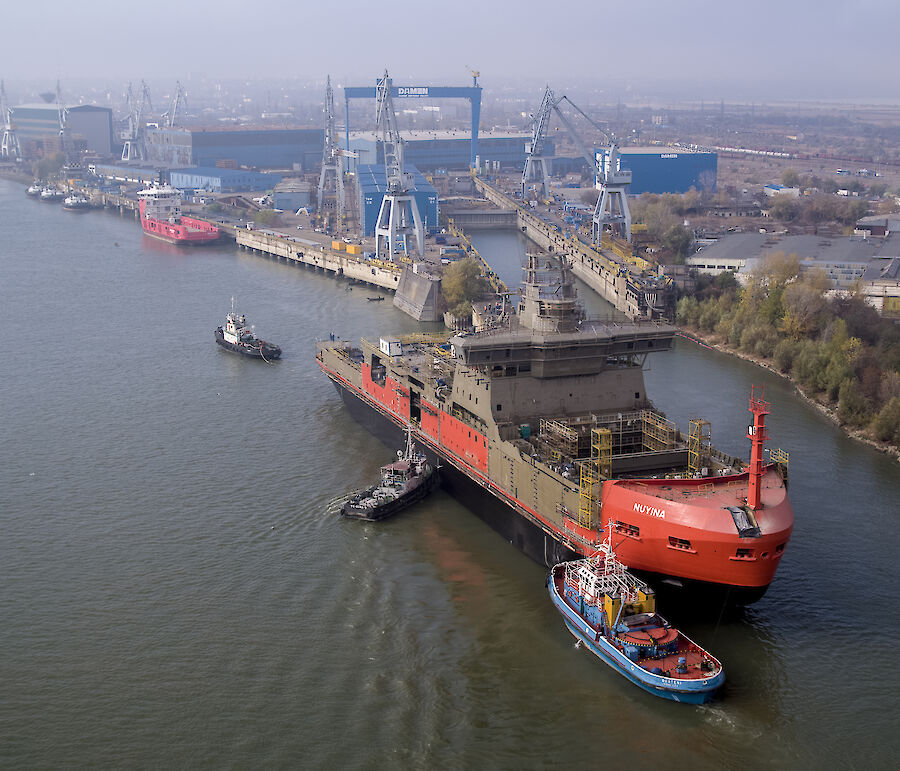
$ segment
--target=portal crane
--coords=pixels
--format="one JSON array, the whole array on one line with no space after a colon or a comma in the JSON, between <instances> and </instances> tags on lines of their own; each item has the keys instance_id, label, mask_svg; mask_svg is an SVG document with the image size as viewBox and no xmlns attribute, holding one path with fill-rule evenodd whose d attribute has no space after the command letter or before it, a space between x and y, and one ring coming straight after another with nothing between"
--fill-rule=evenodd
<instances>
[{"instance_id":1,"label":"portal crane","mask_svg":"<svg viewBox=\"0 0 900 771\"><path fill-rule=\"evenodd\" d=\"M72 154L71 137L67 126L68 110L64 105L62 101L61 86L59 79L56 85L56 97L58 113L60 143L62 151L65 157L66 163L70 163Z\"/></svg>"},{"instance_id":2,"label":"portal crane","mask_svg":"<svg viewBox=\"0 0 900 771\"><path fill-rule=\"evenodd\" d=\"M177 112L180 102L182 106L186 105L186 94L180 82L181 81L176 81L176 90L173 102L173 107L167 118L167 125L169 128L174 127L177 115Z\"/></svg>"},{"instance_id":3,"label":"portal crane","mask_svg":"<svg viewBox=\"0 0 900 771\"><path fill-rule=\"evenodd\" d=\"M526 146L526 161L522 179L524 197L528 181L533 177L536 166L540 165L542 186L544 197L549 197L549 182L548 157L544 155L546 136L551 114L556 113L593 174L596 187L600 191L592 220L593 241L599 245L603 231L607 227L631 243L631 218L627 203L626 190L631 181L631 171L621 169L617 143L611 133L591 119L587 114L566 96L556 97L548 85L540 107L534 118L531 144ZM584 145L571 122L559 106L565 101L602 134L608 143L601 162Z\"/></svg>"},{"instance_id":4,"label":"portal crane","mask_svg":"<svg viewBox=\"0 0 900 771\"><path fill-rule=\"evenodd\" d=\"M549 178L548 159L543 154L546 141L546 132L549 125L550 115L555 106L555 98L553 92L548 85L545 90L538 112L533 115L532 132L531 142L525 146L526 158L522 180L522 194L524 199L527 187L527 182L534 177L535 166L539 165L541 172L542 184L545 198L549 194L548 182Z\"/></svg>"},{"instance_id":5,"label":"portal crane","mask_svg":"<svg viewBox=\"0 0 900 771\"><path fill-rule=\"evenodd\" d=\"M2 141L0 144L0 157L8 159L14 156L17 160L21 158L21 148L12 120L12 111L8 103L4 83L0 79L0 115L4 122Z\"/></svg>"},{"instance_id":6,"label":"portal crane","mask_svg":"<svg viewBox=\"0 0 900 771\"><path fill-rule=\"evenodd\" d=\"M146 82L141 80L141 91L139 99L135 99L130 82L126 98L129 109L128 124L128 134L123 145L122 161L141 160L146 158L145 137L145 126L143 120L145 113L152 110L152 102L149 89Z\"/></svg>"},{"instance_id":7,"label":"portal crane","mask_svg":"<svg viewBox=\"0 0 900 771\"><path fill-rule=\"evenodd\" d=\"M326 205L334 202L338 222L343 223L345 200L343 181L343 161L342 157L345 153L338 146L336 130L333 92L329 75L326 82L325 123L323 157L318 188L318 212L324 216Z\"/></svg>"},{"instance_id":8,"label":"portal crane","mask_svg":"<svg viewBox=\"0 0 900 771\"><path fill-rule=\"evenodd\" d=\"M387 190L382 200L375 228L377 258L393 260L393 255L401 251L408 257L408 236L414 233L416 238L417 254L424 255L424 225L417 204L410 192L411 179L403 170L403 142L400 136L392 103L392 82L386 69L384 75L376 87L376 123L381 133Z\"/></svg>"}]
</instances>

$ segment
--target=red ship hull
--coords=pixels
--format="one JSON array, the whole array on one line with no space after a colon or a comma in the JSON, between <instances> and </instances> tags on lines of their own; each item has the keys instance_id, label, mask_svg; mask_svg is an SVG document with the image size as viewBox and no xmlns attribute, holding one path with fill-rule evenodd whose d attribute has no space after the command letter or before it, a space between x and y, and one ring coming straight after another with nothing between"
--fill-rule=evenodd
<instances>
[{"instance_id":1,"label":"red ship hull","mask_svg":"<svg viewBox=\"0 0 900 771\"><path fill-rule=\"evenodd\" d=\"M174 222L145 216L145 203L141 200L140 207L141 222L144 233L149 236L174 244L191 245L200 245L216 241L219 237L219 230L216 226L201 220L185 216L179 216Z\"/></svg>"},{"instance_id":2,"label":"red ship hull","mask_svg":"<svg viewBox=\"0 0 900 771\"><path fill-rule=\"evenodd\" d=\"M746 502L747 473L709 479L613 480L604 482L601 509L602 525L614 527L616 552L627 567L690 587L723 589L731 603L748 604L762 597L773 578L792 530L793 516L782 477L773 465L765 470L762 487L762 506L754 513L756 530L752 536L742 535L728 507L739 507ZM421 401L417 437L444 466L444 488L535 561L548 566L593 553L600 538L596 531L587 531L566 517L563 526L494 482L489 474L486 436L466 427L436 404ZM361 383L356 384L319 363L335 384L354 418L393 447L411 420L409 392L401 382L388 378L382 385L372 380L370 367L363 363Z\"/></svg>"}]
</instances>

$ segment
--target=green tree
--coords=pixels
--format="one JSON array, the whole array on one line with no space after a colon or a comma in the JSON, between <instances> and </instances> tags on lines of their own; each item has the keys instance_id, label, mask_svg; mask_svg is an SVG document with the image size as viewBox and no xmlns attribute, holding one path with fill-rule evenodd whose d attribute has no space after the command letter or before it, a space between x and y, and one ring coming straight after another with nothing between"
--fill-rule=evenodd
<instances>
[{"instance_id":1,"label":"green tree","mask_svg":"<svg viewBox=\"0 0 900 771\"><path fill-rule=\"evenodd\" d=\"M455 315L465 315L466 305L471 313L471 303L483 294L487 284L481 276L481 269L477 261L472 257L467 257L456 262L452 263L444 269L441 281L442 294L447 305Z\"/></svg>"},{"instance_id":2,"label":"green tree","mask_svg":"<svg viewBox=\"0 0 900 771\"><path fill-rule=\"evenodd\" d=\"M782 222L789 222L793 220L798 216L800 209L798 202L793 198L787 195L774 195L772 197L769 212L770 217Z\"/></svg>"},{"instance_id":3,"label":"green tree","mask_svg":"<svg viewBox=\"0 0 900 771\"><path fill-rule=\"evenodd\" d=\"M874 419L871 426L874 434L878 440L891 443L896 445L900 445L900 397L895 397L888 401Z\"/></svg>"},{"instance_id":4,"label":"green tree","mask_svg":"<svg viewBox=\"0 0 900 771\"><path fill-rule=\"evenodd\" d=\"M271 227L279 224L280 220L277 212L272 209L264 209L255 213L253 216L255 222L266 227Z\"/></svg>"},{"instance_id":5,"label":"green tree","mask_svg":"<svg viewBox=\"0 0 900 771\"><path fill-rule=\"evenodd\" d=\"M213 201L205 206L205 211L212 213L217 213L222 212L223 208L222 204L217 201Z\"/></svg>"},{"instance_id":6,"label":"green tree","mask_svg":"<svg viewBox=\"0 0 900 771\"><path fill-rule=\"evenodd\" d=\"M669 227L665 232L661 240L662 244L673 252L677 256L683 258L688 254L693 239L692 232L680 224L676 224Z\"/></svg>"},{"instance_id":7,"label":"green tree","mask_svg":"<svg viewBox=\"0 0 900 771\"><path fill-rule=\"evenodd\" d=\"M36 179L46 180L52 177L58 173L65 163L65 155L61 152L57 152L51 155L46 156L37 161L33 166L33 173Z\"/></svg>"},{"instance_id":8,"label":"green tree","mask_svg":"<svg viewBox=\"0 0 900 771\"><path fill-rule=\"evenodd\" d=\"M869 421L870 417L869 406L866 400L859 392L859 383L854 379L847 378L840 385L838 401L838 417L843 422L855 425L861 425Z\"/></svg>"},{"instance_id":9,"label":"green tree","mask_svg":"<svg viewBox=\"0 0 900 771\"><path fill-rule=\"evenodd\" d=\"M787 168L782 174L781 178L783 186L790 187L797 187L800 182L800 177L797 171L792 168Z\"/></svg>"}]
</instances>

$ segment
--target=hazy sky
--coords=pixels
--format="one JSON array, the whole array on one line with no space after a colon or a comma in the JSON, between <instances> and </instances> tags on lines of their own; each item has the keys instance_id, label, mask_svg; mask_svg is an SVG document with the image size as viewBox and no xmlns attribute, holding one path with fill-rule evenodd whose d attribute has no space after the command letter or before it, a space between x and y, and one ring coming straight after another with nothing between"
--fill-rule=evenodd
<instances>
[{"instance_id":1,"label":"hazy sky","mask_svg":"<svg viewBox=\"0 0 900 771\"><path fill-rule=\"evenodd\" d=\"M317 81L330 72L336 83L368 84L387 67L396 83L470 83L467 66L481 71L481 84L489 91L512 79L560 87L586 82L626 84L702 98L883 99L900 102L900 45L900 0L757 0L753 3L724 0L622 0L566 0L562 2L455 0L309 2L305 0L219 0L212 2L161 0L8 0L0 17L0 75L13 92L16 80L98 78L126 81L140 78L243 77L257 79L272 75Z\"/></svg>"}]
</instances>

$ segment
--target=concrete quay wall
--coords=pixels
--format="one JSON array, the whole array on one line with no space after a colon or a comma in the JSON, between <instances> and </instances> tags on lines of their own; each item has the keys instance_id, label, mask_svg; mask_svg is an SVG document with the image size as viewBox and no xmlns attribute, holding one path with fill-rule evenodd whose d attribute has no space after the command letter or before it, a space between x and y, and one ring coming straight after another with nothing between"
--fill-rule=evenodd
<instances>
[{"instance_id":1,"label":"concrete quay wall","mask_svg":"<svg viewBox=\"0 0 900 771\"><path fill-rule=\"evenodd\" d=\"M305 266L392 291L396 291L401 273L401 267L389 263L366 260L329 249L297 241L289 236L272 231L235 229L235 241L240 248L286 262Z\"/></svg>"},{"instance_id":2,"label":"concrete quay wall","mask_svg":"<svg viewBox=\"0 0 900 771\"><path fill-rule=\"evenodd\" d=\"M475 178L476 189L483 194L488 201L504 209L514 208L517 213L517 226L526 237L539 246L557 255L569 264L574 274L582 280L617 309L633 319L642 316L634 296L628 292L628 280L621 265L592 247L574 238L565 238L562 232L519 205L516 201L482 180Z\"/></svg>"}]
</instances>

